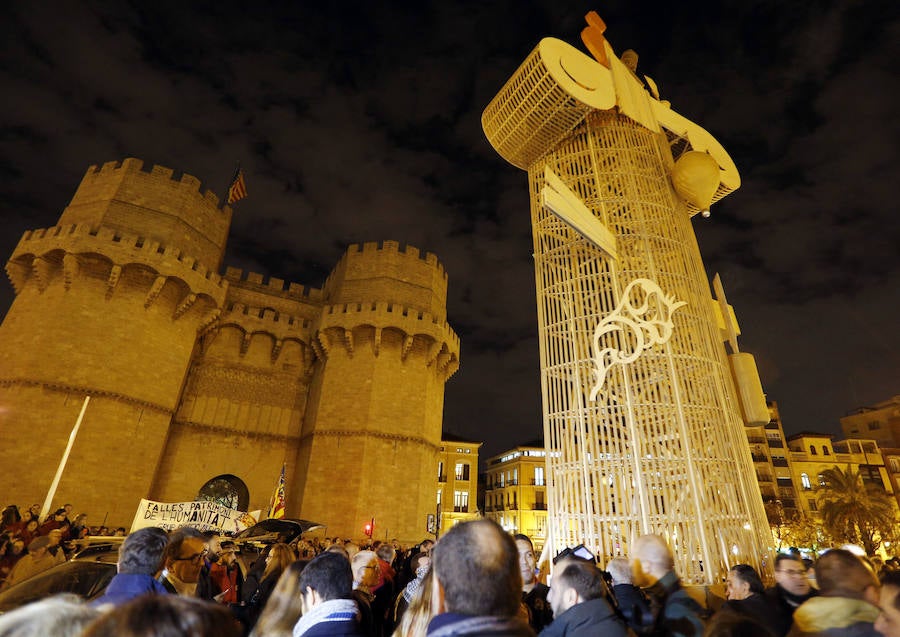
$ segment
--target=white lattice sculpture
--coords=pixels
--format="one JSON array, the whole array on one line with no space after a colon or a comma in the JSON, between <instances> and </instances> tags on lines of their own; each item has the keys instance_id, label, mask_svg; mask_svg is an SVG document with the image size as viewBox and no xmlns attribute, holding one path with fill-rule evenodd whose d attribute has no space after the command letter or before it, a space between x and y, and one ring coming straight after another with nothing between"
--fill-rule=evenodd
<instances>
[{"instance_id":1,"label":"white lattice sculpture","mask_svg":"<svg viewBox=\"0 0 900 637\"><path fill-rule=\"evenodd\" d=\"M687 582L698 584L718 582L732 564L744 562L765 570L770 536L705 273L690 218L739 186L740 179L732 161L716 139L649 93L594 28L590 47L595 60L554 38L543 39L484 111L482 122L489 141L506 160L528 171L534 240L548 488L548 541L554 551L583 542L602 556L627 555L634 538L645 533L662 533L674 548L677 569ZM679 192L701 193L681 199L673 187L671 174L675 161L687 152L708 154L719 167L717 182L708 187L709 162L695 156L678 175Z\"/></svg>"}]
</instances>

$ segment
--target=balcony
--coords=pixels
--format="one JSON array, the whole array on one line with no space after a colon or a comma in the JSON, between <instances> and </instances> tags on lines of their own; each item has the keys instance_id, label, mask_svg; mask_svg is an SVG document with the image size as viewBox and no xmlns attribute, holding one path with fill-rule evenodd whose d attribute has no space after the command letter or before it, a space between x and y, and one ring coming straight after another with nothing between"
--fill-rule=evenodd
<instances>
[{"instance_id":1,"label":"balcony","mask_svg":"<svg viewBox=\"0 0 900 637\"><path fill-rule=\"evenodd\" d=\"M532 479L530 483L533 486L546 486L546 481L543 479Z\"/></svg>"},{"instance_id":2,"label":"balcony","mask_svg":"<svg viewBox=\"0 0 900 637\"><path fill-rule=\"evenodd\" d=\"M513 503L513 504L507 506L507 509L510 510L518 510L518 505L517 503Z\"/></svg>"},{"instance_id":3,"label":"balcony","mask_svg":"<svg viewBox=\"0 0 900 637\"><path fill-rule=\"evenodd\" d=\"M747 439L750 444L766 444L766 438L761 436L748 436Z\"/></svg>"},{"instance_id":4,"label":"balcony","mask_svg":"<svg viewBox=\"0 0 900 637\"><path fill-rule=\"evenodd\" d=\"M764 462L768 463L768 458L765 454L761 454L753 453L751 455L753 461L756 462Z\"/></svg>"},{"instance_id":5,"label":"balcony","mask_svg":"<svg viewBox=\"0 0 900 637\"><path fill-rule=\"evenodd\" d=\"M507 486L514 486L518 485L518 479L512 479L507 482Z\"/></svg>"},{"instance_id":6,"label":"balcony","mask_svg":"<svg viewBox=\"0 0 900 637\"><path fill-rule=\"evenodd\" d=\"M776 458L772 457L772 463L774 466L781 467L788 467L788 463L787 459L782 457Z\"/></svg>"},{"instance_id":7,"label":"balcony","mask_svg":"<svg viewBox=\"0 0 900 637\"><path fill-rule=\"evenodd\" d=\"M468 513L468 506L455 506L454 508L454 512L459 513Z\"/></svg>"},{"instance_id":8,"label":"balcony","mask_svg":"<svg viewBox=\"0 0 900 637\"><path fill-rule=\"evenodd\" d=\"M770 474L765 474L757 473L757 481L760 482L767 482L769 483L773 482L773 478Z\"/></svg>"},{"instance_id":9,"label":"balcony","mask_svg":"<svg viewBox=\"0 0 900 637\"><path fill-rule=\"evenodd\" d=\"M534 502L536 503L532 503L532 510L547 510L547 503L545 502Z\"/></svg>"},{"instance_id":10,"label":"balcony","mask_svg":"<svg viewBox=\"0 0 900 637\"><path fill-rule=\"evenodd\" d=\"M772 448L784 448L784 442L780 439L768 439L767 442L768 442L768 446Z\"/></svg>"}]
</instances>

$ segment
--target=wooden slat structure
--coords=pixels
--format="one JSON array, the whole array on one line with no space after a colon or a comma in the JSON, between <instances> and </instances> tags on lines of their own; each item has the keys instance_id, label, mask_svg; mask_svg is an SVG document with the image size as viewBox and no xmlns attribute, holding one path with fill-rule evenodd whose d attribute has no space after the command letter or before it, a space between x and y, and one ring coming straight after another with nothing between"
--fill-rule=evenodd
<instances>
[{"instance_id":1,"label":"wooden slat structure","mask_svg":"<svg viewBox=\"0 0 900 637\"><path fill-rule=\"evenodd\" d=\"M485 110L482 124L489 140L505 159L528 170L534 243L548 486L548 539L554 552L583 542L601 556L627 555L634 538L645 533L662 533L674 548L677 569L686 583L719 583L730 565L746 562L766 572L771 540L728 364L691 219L694 209L677 197L669 177L676 156L695 149L711 153L723 170L716 200L740 185L735 168L714 139L648 94L607 45L609 70L560 41L544 39ZM555 194L567 188L615 238L615 249L602 249L552 209L544 190L549 179Z\"/></svg>"}]
</instances>

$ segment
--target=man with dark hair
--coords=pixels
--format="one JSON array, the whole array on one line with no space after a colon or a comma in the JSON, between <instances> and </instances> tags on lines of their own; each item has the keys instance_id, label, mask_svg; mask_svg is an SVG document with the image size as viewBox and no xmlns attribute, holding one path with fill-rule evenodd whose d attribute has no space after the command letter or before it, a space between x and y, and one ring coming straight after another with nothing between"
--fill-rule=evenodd
<instances>
[{"instance_id":1,"label":"man with dark hair","mask_svg":"<svg viewBox=\"0 0 900 637\"><path fill-rule=\"evenodd\" d=\"M433 582L432 609L436 616L429 623L427 635L433 637L472 635L517 637L535 634L525 622L517 616L520 608L522 583L517 549L512 537L493 521L484 519L454 525L433 548Z\"/></svg>"},{"instance_id":2,"label":"man with dark hair","mask_svg":"<svg viewBox=\"0 0 900 637\"><path fill-rule=\"evenodd\" d=\"M882 577L880 599L880 613L874 624L874 628L884 637L900 637L900 571L889 571Z\"/></svg>"},{"instance_id":3,"label":"man with dark hair","mask_svg":"<svg viewBox=\"0 0 900 637\"><path fill-rule=\"evenodd\" d=\"M655 634L668 637L701 637L704 633L704 625L701 618L702 608L682 587L680 580L674 569L674 559L671 549L664 539L659 535L647 534L639 537L634 544L631 555L634 583L642 587L650 601L655 618Z\"/></svg>"},{"instance_id":4,"label":"man with dark hair","mask_svg":"<svg viewBox=\"0 0 900 637\"><path fill-rule=\"evenodd\" d=\"M873 625L879 614L878 604L880 584L871 566L849 551L842 549L832 549L823 554L814 565L820 595L804 602L795 611L792 626L788 635L792 637L874 637L878 634Z\"/></svg>"},{"instance_id":5,"label":"man with dark hair","mask_svg":"<svg viewBox=\"0 0 900 637\"><path fill-rule=\"evenodd\" d=\"M548 599L549 587L537 580L536 561L532 540L525 534L514 534L514 538L519 556L519 564L522 581L522 600L529 612L529 624L535 632L539 632L553 620L553 614Z\"/></svg>"},{"instance_id":6,"label":"man with dark hair","mask_svg":"<svg viewBox=\"0 0 900 637\"><path fill-rule=\"evenodd\" d=\"M793 553L781 553L776 556L775 563L775 586L768 588L765 593L766 597L774 611L773 624L777 631L776 637L784 637L789 632L793 619L794 611L804 602L818 594L810 585L806 575L806 567L800 555Z\"/></svg>"},{"instance_id":7,"label":"man with dark hair","mask_svg":"<svg viewBox=\"0 0 900 637\"><path fill-rule=\"evenodd\" d=\"M205 538L198 530L190 527L181 527L169 533L165 559L165 568L161 582L169 592L211 600L220 592L214 588L204 561L208 551Z\"/></svg>"},{"instance_id":8,"label":"man with dark hair","mask_svg":"<svg viewBox=\"0 0 900 637\"><path fill-rule=\"evenodd\" d=\"M356 603L351 599L353 590L353 577L349 561L339 553L326 551L312 559L302 571L299 578L300 604L302 614L292 632L293 637L363 636L358 619L358 609Z\"/></svg>"},{"instance_id":9,"label":"man with dark hair","mask_svg":"<svg viewBox=\"0 0 900 637\"><path fill-rule=\"evenodd\" d=\"M154 578L162 568L168 540L166 532L156 527L150 527L137 530L127 537L120 548L116 574L110 582L103 596L93 601L93 605L98 606L107 604L116 606L145 593L168 593L167 589Z\"/></svg>"},{"instance_id":10,"label":"man with dark hair","mask_svg":"<svg viewBox=\"0 0 900 637\"><path fill-rule=\"evenodd\" d=\"M622 619L618 617L608 601L609 593L602 573L593 562L579 559L565 559L556 564L550 587L549 599L555 620L540 633L541 637L592 637L596 635L603 635L607 637L625 637L629 631Z\"/></svg>"}]
</instances>

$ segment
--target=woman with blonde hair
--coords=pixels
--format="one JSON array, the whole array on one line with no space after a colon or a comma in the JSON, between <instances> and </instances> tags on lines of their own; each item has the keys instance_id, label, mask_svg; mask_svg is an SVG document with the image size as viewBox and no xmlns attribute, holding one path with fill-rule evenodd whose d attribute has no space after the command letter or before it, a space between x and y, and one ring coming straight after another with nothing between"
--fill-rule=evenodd
<instances>
[{"instance_id":1,"label":"woman with blonde hair","mask_svg":"<svg viewBox=\"0 0 900 637\"><path fill-rule=\"evenodd\" d=\"M393 637L425 637L429 623L434 616L432 605L432 569L429 567L427 572L422 579L421 585L416 589L392 636Z\"/></svg>"},{"instance_id":2,"label":"woman with blonde hair","mask_svg":"<svg viewBox=\"0 0 900 637\"><path fill-rule=\"evenodd\" d=\"M301 608L300 574L309 560L302 560L291 563L281 575L251 634L251 637L291 637L293 628L301 616Z\"/></svg>"}]
</instances>

